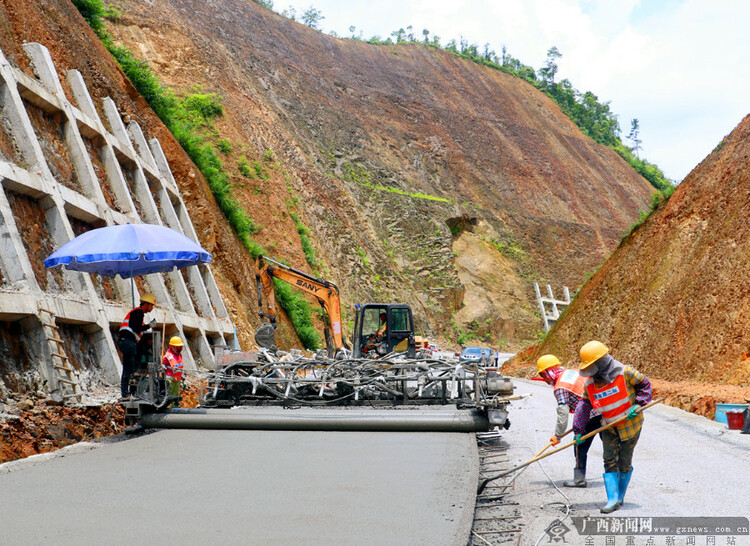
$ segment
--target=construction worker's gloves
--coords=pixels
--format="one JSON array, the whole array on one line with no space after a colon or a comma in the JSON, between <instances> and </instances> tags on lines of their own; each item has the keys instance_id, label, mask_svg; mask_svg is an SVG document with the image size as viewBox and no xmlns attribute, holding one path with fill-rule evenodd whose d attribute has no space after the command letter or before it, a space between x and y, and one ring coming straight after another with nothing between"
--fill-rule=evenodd
<instances>
[{"instance_id":1,"label":"construction worker's gloves","mask_svg":"<svg viewBox=\"0 0 750 546\"><path fill-rule=\"evenodd\" d=\"M149 326L152 330L153 329L155 328L157 323L155 318L150 321Z\"/></svg>"},{"instance_id":2,"label":"construction worker's gloves","mask_svg":"<svg viewBox=\"0 0 750 546\"><path fill-rule=\"evenodd\" d=\"M552 436L550 439L550 444L551 442L552 446L556 446L560 443L560 439L556 436Z\"/></svg>"},{"instance_id":3,"label":"construction worker's gloves","mask_svg":"<svg viewBox=\"0 0 750 546\"><path fill-rule=\"evenodd\" d=\"M639 410L639 406L635 403L630 409L627 414L627 419L628 421L633 419L637 417L639 413L638 408Z\"/></svg>"},{"instance_id":4,"label":"construction worker's gloves","mask_svg":"<svg viewBox=\"0 0 750 546\"><path fill-rule=\"evenodd\" d=\"M582 444L585 440L582 439L582 435L580 434L576 434L574 438L575 443L578 445Z\"/></svg>"}]
</instances>

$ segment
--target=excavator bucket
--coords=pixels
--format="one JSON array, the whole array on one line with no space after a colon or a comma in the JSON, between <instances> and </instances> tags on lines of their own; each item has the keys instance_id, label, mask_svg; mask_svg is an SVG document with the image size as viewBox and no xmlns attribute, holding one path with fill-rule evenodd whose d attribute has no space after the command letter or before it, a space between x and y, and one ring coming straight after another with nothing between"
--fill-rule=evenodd
<instances>
[{"instance_id":1,"label":"excavator bucket","mask_svg":"<svg viewBox=\"0 0 750 546\"><path fill-rule=\"evenodd\" d=\"M255 340L258 345L273 352L277 350L275 343L275 325L270 323L263 323L256 331L255 336Z\"/></svg>"}]
</instances>

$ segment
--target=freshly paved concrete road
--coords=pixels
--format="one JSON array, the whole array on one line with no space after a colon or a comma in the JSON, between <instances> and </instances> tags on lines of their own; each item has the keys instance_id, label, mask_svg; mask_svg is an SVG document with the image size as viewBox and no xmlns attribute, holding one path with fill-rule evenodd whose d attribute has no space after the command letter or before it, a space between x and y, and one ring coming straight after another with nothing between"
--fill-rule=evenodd
<instances>
[{"instance_id":1,"label":"freshly paved concrete road","mask_svg":"<svg viewBox=\"0 0 750 546\"><path fill-rule=\"evenodd\" d=\"M238 431L200 430L162 430L121 441L95 446L87 445L0 466L0 544L361 544L466 544L473 515L478 468L474 434Z\"/></svg>"},{"instance_id":2,"label":"freshly paved concrete road","mask_svg":"<svg viewBox=\"0 0 750 546\"><path fill-rule=\"evenodd\" d=\"M750 517L750 435L742 435L708 419L660 404L646 411L644 427L635 450L633 465L634 471L623 508L610 515L619 517L650 517L679 516L692 518L709 516ZM606 503L606 494L603 482L602 443L597 437L589 453L588 462L589 487L585 489L564 488L561 481L572 478L574 459L572 448L549 457L528 467L515 481L513 491L505 500L519 503L524 514L521 544L534 544L542 537L540 544L548 544L551 538L545 535L546 526L565 515L565 507L559 504L542 507L545 503L567 503L566 498L554 488L544 471L551 477L571 503L571 517L602 516L598 509ZM503 433L503 439L509 444L510 464L519 464L529 459L547 444L554 430L556 404L551 387L536 381L514 380L517 386L516 394L532 392L532 397L513 403L510 413L512 425L509 431ZM654 536L651 543L648 536L633 537L632 545L649 544L656 546L689 544L684 536L669 542L666 536ZM568 544L584 544L584 537L579 536L568 518L563 521L571 529L566 538ZM750 545L750 537L737 535L734 542L728 542L724 536L715 536L716 544ZM619 535L613 545L628 545L625 535ZM606 536L596 536L592 545L604 545ZM694 544L712 544L700 535Z\"/></svg>"}]
</instances>

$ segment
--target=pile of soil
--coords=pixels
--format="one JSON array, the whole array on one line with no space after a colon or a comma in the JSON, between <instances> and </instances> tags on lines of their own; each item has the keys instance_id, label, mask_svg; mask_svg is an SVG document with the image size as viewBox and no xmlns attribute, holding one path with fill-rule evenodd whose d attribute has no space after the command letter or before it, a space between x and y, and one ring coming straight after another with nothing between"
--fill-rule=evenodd
<instances>
[{"instance_id":1,"label":"pile of soil","mask_svg":"<svg viewBox=\"0 0 750 546\"><path fill-rule=\"evenodd\" d=\"M664 403L714 420L717 403L750 403L750 386L735 386L712 383L706 383L694 381L670 381L651 378L655 397L665 397Z\"/></svg>"},{"instance_id":2,"label":"pile of soil","mask_svg":"<svg viewBox=\"0 0 750 546\"><path fill-rule=\"evenodd\" d=\"M0 464L37 454L50 452L81 441L88 441L121 433L126 429L124 421L125 412L123 407L116 403L105 403L95 406L68 407L57 405L54 401L41 398L28 397L12 405L0 403ZM194 408L198 406L205 380L187 377L186 387L181 393L180 408Z\"/></svg>"},{"instance_id":3,"label":"pile of soil","mask_svg":"<svg viewBox=\"0 0 750 546\"><path fill-rule=\"evenodd\" d=\"M116 404L105 404L98 406L76 407L66 407L51 405L44 402L25 399L18 405L23 408L33 404L33 408L21 410L17 407L5 407L5 412L0 420L0 463L11 461L42 453L50 452L77 442L92 440L121 432L125 429L124 420L125 413L123 408Z\"/></svg>"}]
</instances>

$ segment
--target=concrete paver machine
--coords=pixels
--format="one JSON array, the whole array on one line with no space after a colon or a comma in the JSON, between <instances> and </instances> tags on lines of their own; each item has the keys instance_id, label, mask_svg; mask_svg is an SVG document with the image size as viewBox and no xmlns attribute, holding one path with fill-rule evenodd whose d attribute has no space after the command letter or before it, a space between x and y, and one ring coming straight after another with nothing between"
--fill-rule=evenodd
<instances>
[{"instance_id":1,"label":"concrete paver machine","mask_svg":"<svg viewBox=\"0 0 750 546\"><path fill-rule=\"evenodd\" d=\"M435 358L422 339L415 335L411 309L404 303L370 303L356 306L355 330L350 348L344 341L341 325L339 296L336 285L260 256L256 275L262 320L267 319L256 334L256 340L261 347L258 351L234 353L220 357L217 371L209 373L199 409L167 409L165 399L145 391L125 403L127 421L146 427L354 430L485 431L497 426L508 428L508 408L514 388L511 380L494 371L488 371L486 362L463 363L454 357ZM295 284L319 299L327 322L326 335L328 350L318 352L314 358L305 357L301 351L277 351L273 337L276 313L273 304L263 305L262 296L273 301L273 278Z\"/></svg>"}]
</instances>

